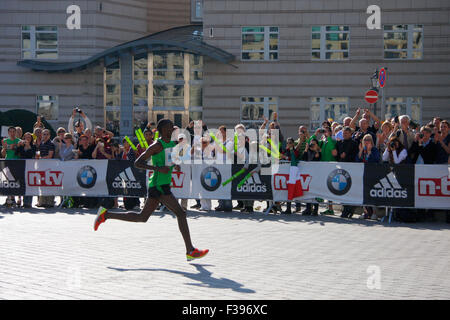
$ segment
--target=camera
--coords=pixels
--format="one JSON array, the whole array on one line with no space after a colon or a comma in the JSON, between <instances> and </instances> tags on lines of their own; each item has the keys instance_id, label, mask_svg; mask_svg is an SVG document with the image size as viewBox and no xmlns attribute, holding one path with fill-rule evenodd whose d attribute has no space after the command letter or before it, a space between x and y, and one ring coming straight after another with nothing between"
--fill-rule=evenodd
<instances>
[{"instance_id":1,"label":"camera","mask_svg":"<svg viewBox=\"0 0 450 320\"><path fill-rule=\"evenodd\" d=\"M321 128L320 130L319 128L319 133L325 133L325 129Z\"/></svg>"},{"instance_id":2,"label":"camera","mask_svg":"<svg viewBox=\"0 0 450 320\"><path fill-rule=\"evenodd\" d=\"M391 142L390 145L390 146L392 149L395 148L395 142Z\"/></svg>"},{"instance_id":3,"label":"camera","mask_svg":"<svg viewBox=\"0 0 450 320\"><path fill-rule=\"evenodd\" d=\"M399 123L399 116L395 116L394 121L395 123Z\"/></svg>"},{"instance_id":4,"label":"camera","mask_svg":"<svg viewBox=\"0 0 450 320\"><path fill-rule=\"evenodd\" d=\"M78 107L75 108L75 109L77 113L82 113L82 110Z\"/></svg>"},{"instance_id":5,"label":"camera","mask_svg":"<svg viewBox=\"0 0 450 320\"><path fill-rule=\"evenodd\" d=\"M419 136L420 139L423 139L424 135L423 133L420 133Z\"/></svg>"}]
</instances>

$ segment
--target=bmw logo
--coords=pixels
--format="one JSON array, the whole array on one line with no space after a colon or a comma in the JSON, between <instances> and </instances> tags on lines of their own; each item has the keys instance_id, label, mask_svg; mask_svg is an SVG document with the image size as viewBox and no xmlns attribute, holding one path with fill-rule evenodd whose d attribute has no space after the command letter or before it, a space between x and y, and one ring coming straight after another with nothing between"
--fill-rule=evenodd
<instances>
[{"instance_id":1,"label":"bmw logo","mask_svg":"<svg viewBox=\"0 0 450 320\"><path fill-rule=\"evenodd\" d=\"M79 185L84 188L91 188L95 185L97 177L97 175L96 170L92 167L87 165L87 166L82 167L78 172L77 176L77 180Z\"/></svg>"},{"instance_id":2,"label":"bmw logo","mask_svg":"<svg viewBox=\"0 0 450 320\"><path fill-rule=\"evenodd\" d=\"M341 169L336 169L329 174L327 180L327 185L329 190L334 194L339 195L343 195L347 193L351 187L352 182L350 174L345 170Z\"/></svg>"},{"instance_id":3,"label":"bmw logo","mask_svg":"<svg viewBox=\"0 0 450 320\"><path fill-rule=\"evenodd\" d=\"M203 187L205 189L212 192L218 189L221 183L221 176L220 171L216 168L211 166L204 169L201 174L200 180Z\"/></svg>"}]
</instances>

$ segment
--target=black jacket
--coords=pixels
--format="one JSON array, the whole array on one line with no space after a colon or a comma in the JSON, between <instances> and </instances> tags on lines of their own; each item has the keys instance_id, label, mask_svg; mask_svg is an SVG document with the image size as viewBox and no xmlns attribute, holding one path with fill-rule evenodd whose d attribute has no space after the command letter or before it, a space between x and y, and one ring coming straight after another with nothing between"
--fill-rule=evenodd
<instances>
[{"instance_id":1,"label":"black jacket","mask_svg":"<svg viewBox=\"0 0 450 320\"><path fill-rule=\"evenodd\" d=\"M357 142L355 140L351 139L346 139L348 140L342 140L337 142L336 147L338 153L337 160L340 162L355 162L356 157L359 151L359 146ZM345 151L345 157L341 159L341 154L344 153Z\"/></svg>"},{"instance_id":2,"label":"black jacket","mask_svg":"<svg viewBox=\"0 0 450 320\"><path fill-rule=\"evenodd\" d=\"M437 150L437 146L434 142L430 140L428 144L425 146L419 146L418 142L414 141L411 147L410 152L410 153L414 155L412 159L414 164L417 160L419 155L421 155L425 164L432 164L436 163Z\"/></svg>"}]
</instances>

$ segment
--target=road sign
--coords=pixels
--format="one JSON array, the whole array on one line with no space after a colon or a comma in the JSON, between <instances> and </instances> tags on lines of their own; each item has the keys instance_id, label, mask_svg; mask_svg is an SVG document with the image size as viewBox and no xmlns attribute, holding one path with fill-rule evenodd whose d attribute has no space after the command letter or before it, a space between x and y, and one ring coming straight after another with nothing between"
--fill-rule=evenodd
<instances>
[{"instance_id":1,"label":"road sign","mask_svg":"<svg viewBox=\"0 0 450 320\"><path fill-rule=\"evenodd\" d=\"M381 68L381 70L379 72L379 78L378 80L380 88L384 88L386 84L387 77L387 73L385 68Z\"/></svg>"},{"instance_id":2,"label":"road sign","mask_svg":"<svg viewBox=\"0 0 450 320\"><path fill-rule=\"evenodd\" d=\"M374 90L368 90L365 95L365 99L369 104L373 104L377 102L378 98L378 92Z\"/></svg>"}]
</instances>

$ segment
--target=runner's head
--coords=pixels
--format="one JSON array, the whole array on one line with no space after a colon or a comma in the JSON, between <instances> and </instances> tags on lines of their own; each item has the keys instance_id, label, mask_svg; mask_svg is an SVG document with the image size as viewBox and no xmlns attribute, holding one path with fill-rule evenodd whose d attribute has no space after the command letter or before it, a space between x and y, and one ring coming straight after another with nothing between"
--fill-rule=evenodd
<instances>
[{"instance_id":1,"label":"runner's head","mask_svg":"<svg viewBox=\"0 0 450 320\"><path fill-rule=\"evenodd\" d=\"M172 120L167 119L161 119L160 121L159 119L157 126L157 130L162 138L169 139L170 141L172 133L174 129Z\"/></svg>"}]
</instances>

